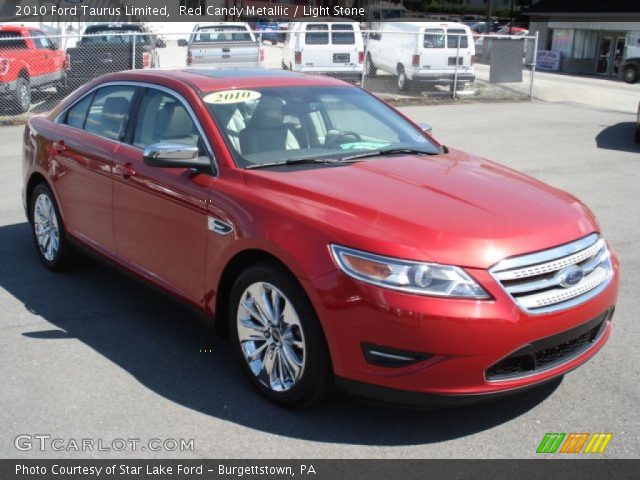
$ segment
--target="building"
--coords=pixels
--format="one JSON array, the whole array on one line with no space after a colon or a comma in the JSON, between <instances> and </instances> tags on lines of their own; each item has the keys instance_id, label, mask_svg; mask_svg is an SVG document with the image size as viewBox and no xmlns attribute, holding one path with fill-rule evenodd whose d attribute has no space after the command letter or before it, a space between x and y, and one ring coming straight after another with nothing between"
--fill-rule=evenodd
<instances>
[{"instance_id":1,"label":"building","mask_svg":"<svg viewBox=\"0 0 640 480\"><path fill-rule=\"evenodd\" d=\"M628 36L640 34L640 0L540 0L524 12L530 19L530 30L532 34L539 33L539 50L558 52L561 56L559 69L564 72L583 74L596 74L606 76L615 76L619 75Z\"/></svg>"}]
</instances>

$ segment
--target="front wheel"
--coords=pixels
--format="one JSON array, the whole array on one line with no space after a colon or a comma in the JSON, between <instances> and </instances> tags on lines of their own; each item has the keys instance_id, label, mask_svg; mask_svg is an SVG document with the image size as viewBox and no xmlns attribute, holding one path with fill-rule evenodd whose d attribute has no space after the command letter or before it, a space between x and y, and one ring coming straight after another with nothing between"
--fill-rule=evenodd
<instances>
[{"instance_id":1,"label":"front wheel","mask_svg":"<svg viewBox=\"0 0 640 480\"><path fill-rule=\"evenodd\" d=\"M634 66L629 66L624 69L623 74L623 78L626 83L628 83L632 84L637 82L638 80L638 69Z\"/></svg>"},{"instance_id":2,"label":"front wheel","mask_svg":"<svg viewBox=\"0 0 640 480\"><path fill-rule=\"evenodd\" d=\"M231 340L235 351L247 376L258 391L267 398L278 405L289 407L313 404L329 395L333 381L331 362L323 332L314 310L304 291L292 275L274 262L262 262L245 270L237 279L232 290L229 316Z\"/></svg>"},{"instance_id":3,"label":"front wheel","mask_svg":"<svg viewBox=\"0 0 640 480\"><path fill-rule=\"evenodd\" d=\"M375 77L377 74L377 69L373 63L371 57L371 56L368 52L365 61L365 71L368 77Z\"/></svg>"},{"instance_id":4,"label":"front wheel","mask_svg":"<svg viewBox=\"0 0 640 480\"><path fill-rule=\"evenodd\" d=\"M45 267L53 271L65 270L73 264L73 253L66 237L61 217L54 197L50 189L44 184L40 184L33 191L30 202L30 220L34 242L38 255Z\"/></svg>"}]
</instances>

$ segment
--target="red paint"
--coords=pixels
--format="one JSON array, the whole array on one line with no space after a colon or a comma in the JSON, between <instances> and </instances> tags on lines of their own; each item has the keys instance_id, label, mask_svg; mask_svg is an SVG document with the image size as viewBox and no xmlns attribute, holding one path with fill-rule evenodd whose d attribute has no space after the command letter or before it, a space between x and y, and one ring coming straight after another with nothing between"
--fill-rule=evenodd
<instances>
[{"instance_id":1,"label":"red paint","mask_svg":"<svg viewBox=\"0 0 640 480\"><path fill-rule=\"evenodd\" d=\"M539 382L571 370L596 353L609 336L610 324L594 349L562 366L522 379L491 383L483 380L486 368L528 342L550 336L584 323L616 304L619 264L613 256L614 278L602 293L574 308L544 315L528 315L518 308L486 270L501 259L557 246L600 231L595 219L584 205L568 194L502 166L456 150L438 156L382 158L337 168L274 171L237 169L217 129L196 91L276 85L345 85L336 79L307 76L275 77L212 78L187 72L121 72L99 79L74 94L49 115L32 118L25 134L25 185L34 172L44 175L57 197L68 233L132 272L213 315L221 273L234 256L246 250L260 250L278 258L296 275L318 313L330 348L335 374L346 378L411 391L452 394L483 393L512 389ZM216 155L220 171L217 177L181 169L160 169L143 164L141 150L52 123L63 107L98 83L119 80L150 82L176 90L187 100L198 117ZM461 266L490 293L492 300L464 300L419 296L379 288L349 278L336 267L327 248L331 242L389 256ZM432 360L403 368L376 367L366 362L360 347L361 341L436 355ZM222 236L207 231L207 214L233 224L235 233ZM53 143L64 141L65 151L52 154Z\"/></svg>"}]
</instances>

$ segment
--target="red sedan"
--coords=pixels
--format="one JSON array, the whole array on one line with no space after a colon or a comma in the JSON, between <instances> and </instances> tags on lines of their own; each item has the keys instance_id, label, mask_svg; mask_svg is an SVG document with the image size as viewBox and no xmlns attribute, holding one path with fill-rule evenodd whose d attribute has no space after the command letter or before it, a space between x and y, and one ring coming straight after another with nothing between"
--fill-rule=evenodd
<instances>
[{"instance_id":1,"label":"red sedan","mask_svg":"<svg viewBox=\"0 0 640 480\"><path fill-rule=\"evenodd\" d=\"M47 269L61 270L72 264L75 246L81 245L203 311L227 331L249 379L264 396L284 406L310 404L327 396L335 384L358 395L394 403L419 404L475 400L524 389L563 375L590 359L608 339L618 288L619 266L590 210L573 196L497 164L444 146L393 108L363 90L334 79L286 72L184 70L124 72L99 78L68 97L50 115L33 117L24 132L24 203L39 256Z\"/></svg>"}]
</instances>

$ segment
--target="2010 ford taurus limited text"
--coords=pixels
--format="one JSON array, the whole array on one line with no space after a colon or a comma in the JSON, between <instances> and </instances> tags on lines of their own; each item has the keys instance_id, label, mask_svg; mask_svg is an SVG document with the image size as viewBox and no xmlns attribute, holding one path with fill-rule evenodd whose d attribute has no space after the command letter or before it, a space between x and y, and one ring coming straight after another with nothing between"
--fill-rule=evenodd
<instances>
[{"instance_id":1,"label":"2010 ford taurus limited text","mask_svg":"<svg viewBox=\"0 0 640 480\"><path fill-rule=\"evenodd\" d=\"M575 197L495 163L440 145L431 135L374 96L339 80L287 72L182 70L125 72L102 77L79 89L48 115L31 118L24 134L24 202L40 259L51 271L71 266L76 246L86 247L213 317L219 330L227 330L247 377L266 398L285 406L309 404L326 397L336 385L359 396L412 405L474 400L522 390L567 373L595 355L609 337L618 287L619 266L591 212Z\"/></svg>"}]
</instances>

